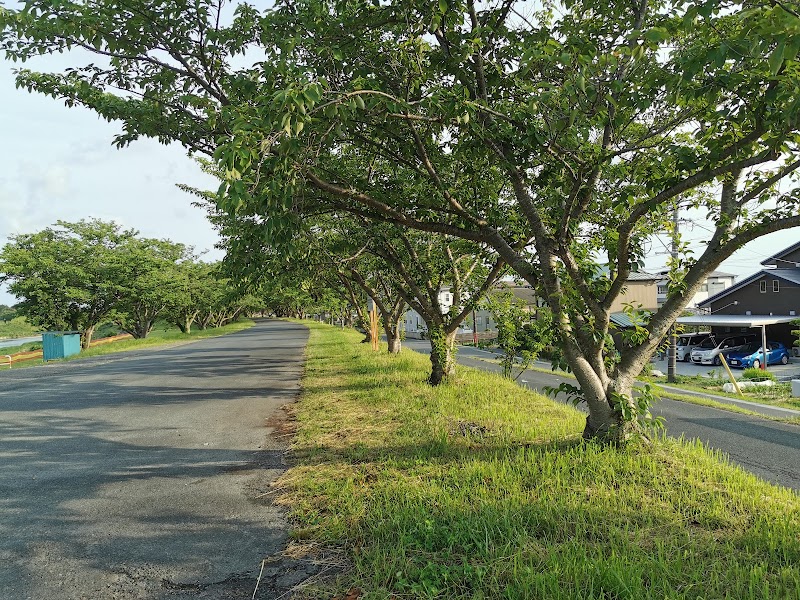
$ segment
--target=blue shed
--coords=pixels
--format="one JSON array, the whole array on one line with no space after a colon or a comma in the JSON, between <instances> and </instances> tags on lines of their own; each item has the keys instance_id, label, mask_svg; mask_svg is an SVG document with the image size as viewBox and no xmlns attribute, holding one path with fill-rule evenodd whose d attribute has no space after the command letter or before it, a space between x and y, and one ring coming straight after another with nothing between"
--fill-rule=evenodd
<instances>
[{"instance_id":1,"label":"blue shed","mask_svg":"<svg viewBox=\"0 0 800 600\"><path fill-rule=\"evenodd\" d=\"M80 332L74 331L56 331L54 332L45 332L42 334L43 350L43 360L45 361L63 358L69 356L79 353L81 349L80 340Z\"/></svg>"}]
</instances>

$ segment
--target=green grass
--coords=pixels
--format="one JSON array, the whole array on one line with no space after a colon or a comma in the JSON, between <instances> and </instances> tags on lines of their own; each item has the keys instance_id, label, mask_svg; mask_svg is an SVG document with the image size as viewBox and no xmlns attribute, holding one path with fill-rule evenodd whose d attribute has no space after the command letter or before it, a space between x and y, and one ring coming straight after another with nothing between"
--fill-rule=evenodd
<instances>
[{"instance_id":1,"label":"green grass","mask_svg":"<svg viewBox=\"0 0 800 600\"><path fill-rule=\"evenodd\" d=\"M681 401L764 418L771 420L790 422L795 423L800 422L799 418L786 418L770 417L754 411L708 398L672 392L663 388L661 384L682 390L704 394L710 394L740 400L744 400L776 407L800 410L800 398L791 398L791 383L779 383L775 386L744 389L743 396L733 393L724 392L722 385L730 380L726 379L678 375L675 383L667 383L665 378L655 378L648 376L643 376L638 379L658 386L657 396ZM530 365L528 370L549 374L553 374L574 379L574 375L566 371L556 370ZM498 364L499 360L486 358L474 358L478 360Z\"/></svg>"},{"instance_id":2,"label":"green grass","mask_svg":"<svg viewBox=\"0 0 800 600\"><path fill-rule=\"evenodd\" d=\"M666 440L622 450L580 442L583 416L575 410L521 388L498 376L461 367L455 381L435 389L424 384L429 364L426 356L406 351L398 357L371 353L357 334L312 323L303 397L295 407L298 428L292 451L296 464L279 482L283 502L292 510L295 543L342 548L349 567L334 584L306 590L307 596L326 599L355 585L363 590L365 598L541 598L545 599L800 598L800 499L792 492L769 484L725 462L721 456L698 445Z\"/></svg>"},{"instance_id":3,"label":"green grass","mask_svg":"<svg viewBox=\"0 0 800 600\"><path fill-rule=\"evenodd\" d=\"M154 329L146 339L126 339L96 346L83 350L79 354L68 357L59 361L50 361L50 363L77 360L85 358L136 350L144 348L180 344L211 337L215 337L246 329L254 325L253 320L244 319L219 328L211 328L203 330L194 330L189 334L185 334L176 329ZM12 368L16 369L44 365L42 359L14 363ZM41 349L41 342L25 345ZM14 351L23 351L16 348Z\"/></svg>"},{"instance_id":4,"label":"green grass","mask_svg":"<svg viewBox=\"0 0 800 600\"><path fill-rule=\"evenodd\" d=\"M5 338L20 338L32 336L38 333L40 330L32 325L23 317L16 317L8 321L0 321L0 339Z\"/></svg>"}]
</instances>

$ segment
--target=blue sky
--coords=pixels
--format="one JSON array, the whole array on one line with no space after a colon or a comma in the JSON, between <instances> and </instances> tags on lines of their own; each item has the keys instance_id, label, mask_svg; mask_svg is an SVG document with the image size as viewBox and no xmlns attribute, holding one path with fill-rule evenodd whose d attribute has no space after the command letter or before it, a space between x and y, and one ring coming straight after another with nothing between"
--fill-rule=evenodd
<instances>
[{"instance_id":1,"label":"blue sky","mask_svg":"<svg viewBox=\"0 0 800 600\"><path fill-rule=\"evenodd\" d=\"M65 107L62 102L15 88L12 70L15 64L0 60L0 155L0 246L6 243L10 235L38 231L60 220L72 221L93 217L115 221L148 237L166 238L209 251L205 259L221 259L221 253L213 248L217 237L201 209L191 206L192 198L174 185L180 183L211 190L217 186L179 146L163 146L151 140L142 140L120 151L111 145L112 136L120 129L117 124L105 122L86 109ZM758 270L760 261L800 239L800 228L766 236L750 244L723 264L721 270L744 276ZM665 265L667 237L653 240L646 268L653 271ZM703 240L708 239L707 224L698 218L695 225L685 225L686 234L696 252L702 251ZM59 70L70 63L67 55L40 58L30 66L39 70ZM0 287L0 304L13 304L16 299Z\"/></svg>"}]
</instances>

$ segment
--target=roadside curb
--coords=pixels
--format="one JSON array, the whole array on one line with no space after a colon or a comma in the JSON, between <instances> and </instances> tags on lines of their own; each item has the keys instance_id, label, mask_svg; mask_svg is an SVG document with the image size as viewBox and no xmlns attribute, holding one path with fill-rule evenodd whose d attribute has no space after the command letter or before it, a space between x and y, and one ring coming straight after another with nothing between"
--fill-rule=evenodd
<instances>
[{"instance_id":1,"label":"roadside curb","mask_svg":"<svg viewBox=\"0 0 800 600\"><path fill-rule=\"evenodd\" d=\"M768 416L775 417L800 417L800 411L781 407L777 407L758 403L746 400L741 400L729 397L697 392L671 386L655 382L658 387L664 390L672 393L710 399L720 403L732 405Z\"/></svg>"}]
</instances>

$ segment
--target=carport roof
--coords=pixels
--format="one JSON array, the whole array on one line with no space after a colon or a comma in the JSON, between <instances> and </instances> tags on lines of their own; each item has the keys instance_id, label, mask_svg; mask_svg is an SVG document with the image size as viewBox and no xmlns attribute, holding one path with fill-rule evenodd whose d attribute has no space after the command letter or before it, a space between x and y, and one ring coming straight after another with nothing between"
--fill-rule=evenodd
<instances>
[{"instance_id":1,"label":"carport roof","mask_svg":"<svg viewBox=\"0 0 800 600\"><path fill-rule=\"evenodd\" d=\"M682 325L697 326L719 326L742 327L752 328L781 323L789 323L800 318L797 316L779 315L775 316L771 315L697 315L677 318L677 323Z\"/></svg>"}]
</instances>

